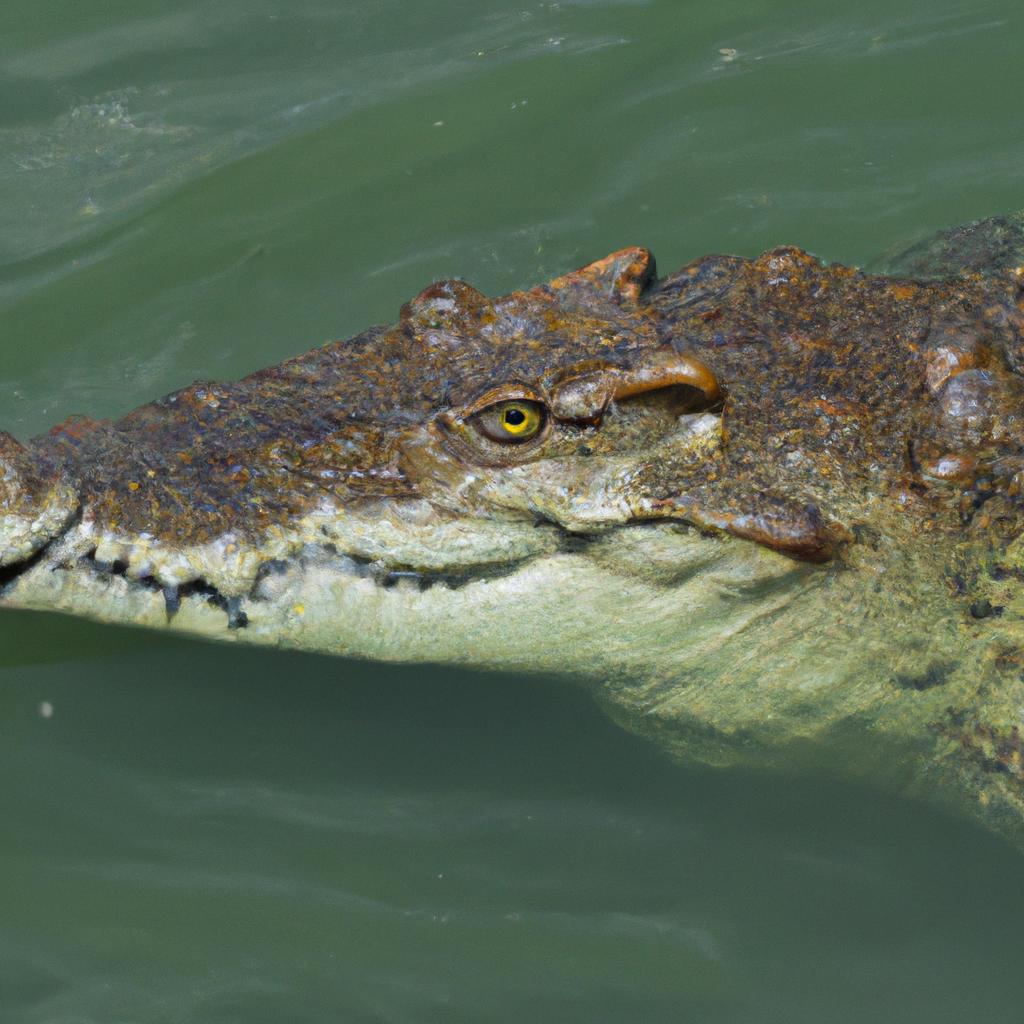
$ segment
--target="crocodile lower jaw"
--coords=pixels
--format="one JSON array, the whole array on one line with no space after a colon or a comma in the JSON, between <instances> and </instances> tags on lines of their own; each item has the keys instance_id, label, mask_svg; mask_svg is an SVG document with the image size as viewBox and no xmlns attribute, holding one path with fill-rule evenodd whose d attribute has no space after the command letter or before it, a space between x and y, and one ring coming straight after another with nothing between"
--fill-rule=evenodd
<instances>
[{"instance_id":1,"label":"crocodile lower jaw","mask_svg":"<svg viewBox=\"0 0 1024 1024\"><path fill-rule=\"evenodd\" d=\"M764 598L798 591L819 571L731 537L707 537L683 525L662 523L623 527L589 540L546 537L535 551L524 549L511 561L457 567L452 571L401 571L338 551L332 543L306 544L284 557L263 560L243 594L219 588L214 580L193 578L178 585L131 573L126 563L98 558L95 546L81 555L68 537L0 586L0 606L62 611L115 623L162 628L206 637L396 661L430 661L578 675L620 671L623 660L654 664L689 636L688 647L737 630L749 616L764 614Z\"/></svg>"}]
</instances>

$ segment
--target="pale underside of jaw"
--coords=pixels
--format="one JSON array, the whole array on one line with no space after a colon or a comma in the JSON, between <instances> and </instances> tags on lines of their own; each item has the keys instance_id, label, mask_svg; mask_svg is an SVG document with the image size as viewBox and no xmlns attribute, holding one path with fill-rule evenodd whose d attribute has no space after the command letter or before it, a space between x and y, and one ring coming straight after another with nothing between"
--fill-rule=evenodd
<instances>
[{"instance_id":1,"label":"pale underside of jaw","mask_svg":"<svg viewBox=\"0 0 1024 1024\"><path fill-rule=\"evenodd\" d=\"M111 622L172 630L209 637L391 661L428 661L584 675L662 659L686 636L689 647L734 626L750 613L763 614L763 601L803 587L812 569L754 545L728 537L709 537L682 523L635 524L590 537L573 536L549 524L522 524L521 532L503 530L500 560L494 537L482 538L455 521L449 529L464 536L445 535L448 553L433 566L423 566L422 551L417 548L417 571L375 557L375 546L401 552L402 529L393 520L384 530L378 517L370 541L359 542L362 522L272 559L264 556L244 592L219 588L217 575L178 578L174 561L155 572L153 560L98 544L81 525L0 588L0 605L62 611ZM461 539L462 562L451 556ZM485 552L489 562L471 560Z\"/></svg>"},{"instance_id":2,"label":"pale underside of jaw","mask_svg":"<svg viewBox=\"0 0 1024 1024\"><path fill-rule=\"evenodd\" d=\"M0 595L0 606L60 611L108 622L173 631L219 641L245 642L380 661L451 664L483 669L550 674L595 686L628 680L648 691L722 659L724 646L734 648L783 613L821 572L730 536L709 537L683 525L663 523L619 528L591 540L526 557L516 564L477 570L460 577L426 574L381 573L378 567L322 545L308 545L294 556L268 564L244 599L227 598L206 584L179 587L171 616L165 589L147 580L132 580L120 567L42 558Z\"/></svg>"}]
</instances>

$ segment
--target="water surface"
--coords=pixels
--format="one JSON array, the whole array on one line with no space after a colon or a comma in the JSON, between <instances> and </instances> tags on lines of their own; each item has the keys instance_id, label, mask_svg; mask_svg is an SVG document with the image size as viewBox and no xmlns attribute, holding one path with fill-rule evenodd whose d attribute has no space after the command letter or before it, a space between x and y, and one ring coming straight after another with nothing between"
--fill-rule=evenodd
<instances>
[{"instance_id":1,"label":"water surface","mask_svg":"<svg viewBox=\"0 0 1024 1024\"><path fill-rule=\"evenodd\" d=\"M875 790L789 772L767 777L682 769L606 721L583 693L553 682L228 649L53 618L4 613L0 628L0 1020L33 1024L398 1021L951 1021L1019 1018L1024 999L1019 939L1024 900L1021 856L971 825ZM530 2L261 0L112 0L104 5L6 0L0 57L0 426L26 437L75 412L112 416L199 377L232 377L395 316L400 304L434 278L460 274L490 293L530 284L631 243L651 246L665 271L715 249L750 255L785 241L851 263L949 224L1024 205L1019 3L870 0L854 5L788 0Z\"/></svg>"}]
</instances>

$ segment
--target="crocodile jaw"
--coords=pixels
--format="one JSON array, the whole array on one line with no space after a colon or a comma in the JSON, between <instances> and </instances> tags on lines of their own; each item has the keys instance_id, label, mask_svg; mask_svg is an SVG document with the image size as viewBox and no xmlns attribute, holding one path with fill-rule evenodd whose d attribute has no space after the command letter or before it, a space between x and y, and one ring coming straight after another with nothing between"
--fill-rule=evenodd
<instances>
[{"instance_id":1,"label":"crocodile jaw","mask_svg":"<svg viewBox=\"0 0 1024 1024\"><path fill-rule=\"evenodd\" d=\"M181 586L171 610L167 593L176 562L162 565L160 586L150 576L139 578L128 563L82 556L84 550L103 552L80 524L0 587L0 607L61 611L109 622L172 630L211 638L393 661L426 661L582 675L621 671L624 663L658 663L680 648L681 637L695 644L765 610L755 596L768 591L798 591L816 570L730 536L709 537L681 524L639 524L587 539L567 538L552 528L529 526L521 537L504 535L503 561L452 567L443 572L394 570L352 551L352 528L347 553L338 553L334 544L306 544L269 561L263 553L263 570L252 573L245 598L208 584ZM237 602L245 623L233 622L224 605Z\"/></svg>"}]
</instances>

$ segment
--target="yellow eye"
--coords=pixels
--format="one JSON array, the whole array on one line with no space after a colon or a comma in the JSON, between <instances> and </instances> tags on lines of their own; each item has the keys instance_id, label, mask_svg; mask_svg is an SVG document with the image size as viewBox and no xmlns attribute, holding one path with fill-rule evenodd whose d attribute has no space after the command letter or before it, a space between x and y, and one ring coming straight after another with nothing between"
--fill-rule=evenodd
<instances>
[{"instance_id":1,"label":"yellow eye","mask_svg":"<svg viewBox=\"0 0 1024 1024\"><path fill-rule=\"evenodd\" d=\"M539 434L545 423L545 409L541 403L525 399L498 402L473 416L470 422L488 439L501 443L521 443L531 440Z\"/></svg>"},{"instance_id":2,"label":"yellow eye","mask_svg":"<svg viewBox=\"0 0 1024 1024\"><path fill-rule=\"evenodd\" d=\"M509 403L499 412L499 421L502 428L511 435L518 436L535 434L540 424L540 416L538 410L525 403Z\"/></svg>"}]
</instances>

